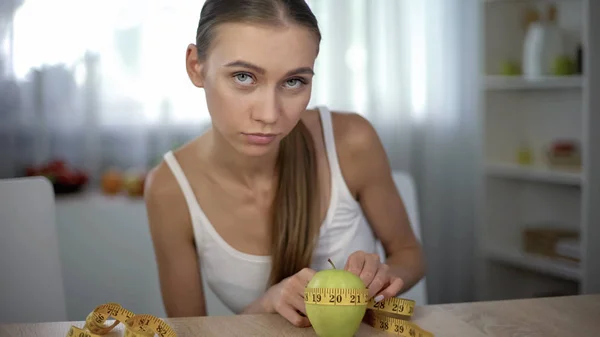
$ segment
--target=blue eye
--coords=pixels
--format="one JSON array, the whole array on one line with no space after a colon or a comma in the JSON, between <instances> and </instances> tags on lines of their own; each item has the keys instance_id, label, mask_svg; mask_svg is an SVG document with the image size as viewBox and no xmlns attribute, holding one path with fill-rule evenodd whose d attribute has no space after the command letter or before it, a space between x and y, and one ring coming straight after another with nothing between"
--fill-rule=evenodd
<instances>
[{"instance_id":1,"label":"blue eye","mask_svg":"<svg viewBox=\"0 0 600 337\"><path fill-rule=\"evenodd\" d=\"M296 78L294 79L290 79L286 81L286 84L289 88L294 89L299 87L303 85L305 83L300 79Z\"/></svg>"},{"instance_id":2,"label":"blue eye","mask_svg":"<svg viewBox=\"0 0 600 337\"><path fill-rule=\"evenodd\" d=\"M238 83L242 84L243 85L247 85L252 84L252 78L249 74L243 73L237 73L239 74L235 74L234 76Z\"/></svg>"}]
</instances>

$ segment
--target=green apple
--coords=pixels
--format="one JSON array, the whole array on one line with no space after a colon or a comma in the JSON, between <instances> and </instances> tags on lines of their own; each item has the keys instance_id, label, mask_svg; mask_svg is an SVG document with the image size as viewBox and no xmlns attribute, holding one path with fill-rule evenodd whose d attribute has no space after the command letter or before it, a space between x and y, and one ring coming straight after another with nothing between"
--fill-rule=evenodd
<instances>
[{"instance_id":1,"label":"green apple","mask_svg":"<svg viewBox=\"0 0 600 337\"><path fill-rule=\"evenodd\" d=\"M503 62L502 61L501 70L501 74L507 76L514 76L521 75L521 69L518 63L514 61L508 60Z\"/></svg>"},{"instance_id":2,"label":"green apple","mask_svg":"<svg viewBox=\"0 0 600 337\"><path fill-rule=\"evenodd\" d=\"M322 337L352 337L358 330L367 309L367 301L362 301L362 304L335 305L329 305L310 303L306 303L306 310L307 316L317 336ZM364 282L356 275L346 270L336 269L332 261L329 258L328 262L332 265L333 269L318 271L307 285L308 289L314 288L329 289L366 289Z\"/></svg>"},{"instance_id":3,"label":"green apple","mask_svg":"<svg viewBox=\"0 0 600 337\"><path fill-rule=\"evenodd\" d=\"M574 63L569 57L565 56L556 57L553 63L552 71L554 75L561 76L570 75L574 73Z\"/></svg>"}]
</instances>

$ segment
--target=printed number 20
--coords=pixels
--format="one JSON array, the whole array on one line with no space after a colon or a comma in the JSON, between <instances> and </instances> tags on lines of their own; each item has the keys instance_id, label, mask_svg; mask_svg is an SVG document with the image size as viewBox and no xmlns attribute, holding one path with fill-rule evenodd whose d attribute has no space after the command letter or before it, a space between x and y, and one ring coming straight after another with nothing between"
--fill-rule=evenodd
<instances>
[{"instance_id":1,"label":"printed number 20","mask_svg":"<svg viewBox=\"0 0 600 337\"><path fill-rule=\"evenodd\" d=\"M341 303L342 301L342 297L341 295L337 295L337 296L333 294L330 294L330 297L329 302L332 303Z\"/></svg>"}]
</instances>

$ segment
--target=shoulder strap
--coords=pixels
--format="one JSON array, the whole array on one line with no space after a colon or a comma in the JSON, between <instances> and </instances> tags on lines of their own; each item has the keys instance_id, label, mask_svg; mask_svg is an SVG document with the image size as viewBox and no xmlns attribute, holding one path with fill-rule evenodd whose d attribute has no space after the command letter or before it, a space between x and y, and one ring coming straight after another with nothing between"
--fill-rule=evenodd
<instances>
[{"instance_id":1,"label":"shoulder strap","mask_svg":"<svg viewBox=\"0 0 600 337\"><path fill-rule=\"evenodd\" d=\"M327 107L319 107L319 109L322 125L324 140L333 184L332 189L334 193L341 192L340 200L349 200L354 205L356 203L347 185L342 173L341 166L339 162L335 140L333 123L332 120L332 113Z\"/></svg>"},{"instance_id":2,"label":"shoulder strap","mask_svg":"<svg viewBox=\"0 0 600 337\"><path fill-rule=\"evenodd\" d=\"M337 151L335 142L333 126L331 113L328 108L321 106L319 109L322 126L323 134L327 156L329 162L332 175L337 175L341 174L339 163L337 155Z\"/></svg>"},{"instance_id":3,"label":"shoulder strap","mask_svg":"<svg viewBox=\"0 0 600 337\"><path fill-rule=\"evenodd\" d=\"M198 206L197 201L194 194L190 184L177 160L171 151L168 151L164 156L165 161L168 165L176 179L184 195L187 204L190 211Z\"/></svg>"},{"instance_id":4,"label":"shoulder strap","mask_svg":"<svg viewBox=\"0 0 600 337\"><path fill-rule=\"evenodd\" d=\"M168 151L163 157L176 179L186 201L195 233L197 229L203 228L202 224L198 222L201 220L196 216L197 214L204 218L204 213L199 205L191 186L180 165L172 152L173 151ZM204 239L204 235L198 238L196 234L197 241L200 239Z\"/></svg>"}]
</instances>

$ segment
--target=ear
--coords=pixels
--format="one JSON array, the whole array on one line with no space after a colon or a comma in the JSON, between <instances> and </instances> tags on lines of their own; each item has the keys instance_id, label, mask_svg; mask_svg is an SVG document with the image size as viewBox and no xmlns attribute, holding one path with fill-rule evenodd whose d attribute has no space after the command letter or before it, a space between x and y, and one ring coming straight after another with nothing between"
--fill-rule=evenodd
<instances>
[{"instance_id":1,"label":"ear","mask_svg":"<svg viewBox=\"0 0 600 337\"><path fill-rule=\"evenodd\" d=\"M203 67L203 63L199 62L198 58L197 49L194 44L190 44L187 48L186 53L186 69L189 77L191 81L196 87L203 88L204 84Z\"/></svg>"}]
</instances>

